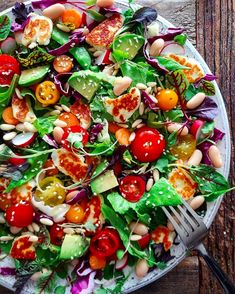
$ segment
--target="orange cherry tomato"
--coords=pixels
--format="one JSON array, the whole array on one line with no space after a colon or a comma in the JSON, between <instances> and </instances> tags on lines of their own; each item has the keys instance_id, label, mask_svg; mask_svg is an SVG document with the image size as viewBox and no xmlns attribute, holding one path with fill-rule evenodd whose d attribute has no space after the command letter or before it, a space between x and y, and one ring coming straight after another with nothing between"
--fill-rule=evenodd
<instances>
[{"instance_id":1,"label":"orange cherry tomato","mask_svg":"<svg viewBox=\"0 0 235 294\"><path fill-rule=\"evenodd\" d=\"M45 105L49 105L54 104L60 99L60 93L53 82L49 81L44 81L37 86L36 91L36 97L39 102Z\"/></svg>"},{"instance_id":2,"label":"orange cherry tomato","mask_svg":"<svg viewBox=\"0 0 235 294\"><path fill-rule=\"evenodd\" d=\"M75 26L75 28L79 28L82 22L82 17L81 15L77 10L73 9L69 9L65 10L62 16L62 22L66 24L71 24Z\"/></svg>"},{"instance_id":3,"label":"orange cherry tomato","mask_svg":"<svg viewBox=\"0 0 235 294\"><path fill-rule=\"evenodd\" d=\"M96 270L103 269L106 265L106 259L103 257L98 257L94 255L91 255L89 258L89 262L91 269Z\"/></svg>"},{"instance_id":4,"label":"orange cherry tomato","mask_svg":"<svg viewBox=\"0 0 235 294\"><path fill-rule=\"evenodd\" d=\"M156 97L158 101L158 107L162 110L168 111L166 110L171 110L177 105L178 101L178 97L177 93L173 90L168 89L164 89L159 92L158 93Z\"/></svg>"},{"instance_id":5,"label":"orange cherry tomato","mask_svg":"<svg viewBox=\"0 0 235 294\"><path fill-rule=\"evenodd\" d=\"M66 214L66 218L68 222L75 223L77 224L82 222L85 216L85 212L83 208L79 204L76 204L72 205Z\"/></svg>"},{"instance_id":6,"label":"orange cherry tomato","mask_svg":"<svg viewBox=\"0 0 235 294\"><path fill-rule=\"evenodd\" d=\"M178 138L177 143L173 146L170 148L170 152L176 157L179 159L186 160L188 160L195 150L196 148L196 140L193 135L189 134Z\"/></svg>"},{"instance_id":7,"label":"orange cherry tomato","mask_svg":"<svg viewBox=\"0 0 235 294\"><path fill-rule=\"evenodd\" d=\"M66 55L62 55L55 58L53 64L54 69L59 73L63 73L70 72L74 65L73 63L73 59Z\"/></svg>"},{"instance_id":8,"label":"orange cherry tomato","mask_svg":"<svg viewBox=\"0 0 235 294\"><path fill-rule=\"evenodd\" d=\"M2 117L5 123L6 122L7 124L16 125L19 123L19 120L16 119L13 115L13 110L11 106L8 107L3 110Z\"/></svg>"},{"instance_id":9,"label":"orange cherry tomato","mask_svg":"<svg viewBox=\"0 0 235 294\"><path fill-rule=\"evenodd\" d=\"M79 125L79 121L77 117L73 113L69 112L65 112L61 114L60 114L58 118L60 120L65 122L66 124L67 122L67 127L77 126Z\"/></svg>"}]
</instances>

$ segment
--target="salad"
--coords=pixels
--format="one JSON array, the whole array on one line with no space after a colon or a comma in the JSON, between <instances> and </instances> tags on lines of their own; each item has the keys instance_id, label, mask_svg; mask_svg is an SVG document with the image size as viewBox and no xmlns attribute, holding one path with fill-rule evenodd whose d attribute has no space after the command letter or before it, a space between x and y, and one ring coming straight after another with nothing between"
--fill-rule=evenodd
<instances>
[{"instance_id":1,"label":"salad","mask_svg":"<svg viewBox=\"0 0 235 294\"><path fill-rule=\"evenodd\" d=\"M175 231L163 212L161 206L176 206L182 203L182 197L202 216L206 213L206 202L211 202L231 189L226 179L216 169L222 167L223 163L217 144L226 135L215 126L215 119L218 114L218 107L215 101L214 75L205 73L197 61L186 56L184 45L188 37L183 28L164 28L157 18L157 10L145 6L136 10L131 2L125 9L119 9L112 0L65 1L49 0L38 0L27 6L17 2L12 10L12 19L7 15L0 16L0 127L1 131L0 160L0 238L1 260L10 255L15 266L0 268L0 275L14 275L16 293L20 293L26 284L34 283L35 293L61 293L88 294L121 293L123 286L133 272L138 280L143 278L153 269L163 270L174 257L171 250L177 244Z\"/></svg>"}]
</instances>

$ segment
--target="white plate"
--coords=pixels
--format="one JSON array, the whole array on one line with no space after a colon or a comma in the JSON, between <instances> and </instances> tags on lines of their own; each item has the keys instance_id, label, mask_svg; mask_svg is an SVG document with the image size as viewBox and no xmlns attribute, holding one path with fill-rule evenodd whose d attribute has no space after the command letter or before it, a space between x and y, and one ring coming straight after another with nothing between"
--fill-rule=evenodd
<instances>
[{"instance_id":1,"label":"white plate","mask_svg":"<svg viewBox=\"0 0 235 294\"><path fill-rule=\"evenodd\" d=\"M219 144L219 148L221 152L224 164L222 168L219 171L228 179L229 172L231 153L231 148L230 133L227 114L224 103L223 98L216 82L213 82L216 90L216 94L213 98L219 106L219 114L215 121L216 121L216 126L226 134L223 140ZM148 284L160 278L170 271L180 263L185 257L187 252L183 244L181 244L172 247L171 251L175 258L168 262L167 268L163 270L155 270L149 273L144 279L140 280L136 279L133 273L130 277L123 289L123 293L129 293L143 287ZM205 225L209 228L215 217L223 197L219 197L215 202L207 204L207 211L204 219ZM194 58L199 62L203 69L205 73L211 73L209 68L201 56L191 43L192 42L187 41L185 46L186 50L186 56ZM5 276L5 277L0 276L0 284L10 289L12 289L15 279L12 277ZM0 267L9 266L13 266L13 262L9 257L0 262ZM31 281L25 288L23 293L34 293L33 284ZM158 20L166 27L174 27L173 25L159 15ZM0 13L0 15L7 14L12 17L11 8ZM127 6L126 2L118 1L122 7ZM29 1L24 4L29 5L30 3Z\"/></svg>"}]
</instances>

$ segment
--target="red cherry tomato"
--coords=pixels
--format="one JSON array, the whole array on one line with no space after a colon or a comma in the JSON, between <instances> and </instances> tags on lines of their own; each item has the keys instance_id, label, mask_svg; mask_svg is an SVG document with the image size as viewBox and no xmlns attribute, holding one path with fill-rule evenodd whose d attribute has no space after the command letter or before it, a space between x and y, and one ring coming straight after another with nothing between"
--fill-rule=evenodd
<instances>
[{"instance_id":1,"label":"red cherry tomato","mask_svg":"<svg viewBox=\"0 0 235 294\"><path fill-rule=\"evenodd\" d=\"M55 224L51 226L50 231L50 239L52 244L57 246L61 246L61 245L63 241L64 234L65 234L62 227L61 227L57 224Z\"/></svg>"},{"instance_id":2,"label":"red cherry tomato","mask_svg":"<svg viewBox=\"0 0 235 294\"><path fill-rule=\"evenodd\" d=\"M0 84L1 86L6 85L10 85L14 74L20 74L20 65L18 61L13 57L9 55L5 54L1 54L0 57Z\"/></svg>"},{"instance_id":3,"label":"red cherry tomato","mask_svg":"<svg viewBox=\"0 0 235 294\"><path fill-rule=\"evenodd\" d=\"M121 243L120 238L118 232L114 229L110 228L106 228L96 233L91 240L90 245L90 250L92 254L98 257L109 257L113 255L120 247Z\"/></svg>"},{"instance_id":4,"label":"red cherry tomato","mask_svg":"<svg viewBox=\"0 0 235 294\"><path fill-rule=\"evenodd\" d=\"M160 157L163 152L166 145L164 138L156 129L148 127L142 127L135 132L136 136L134 140L131 145L131 151L134 157L138 160L142 162L151 162L156 160Z\"/></svg>"},{"instance_id":5,"label":"red cherry tomato","mask_svg":"<svg viewBox=\"0 0 235 294\"><path fill-rule=\"evenodd\" d=\"M130 175L125 177L121 180L119 188L120 190L121 195L128 201L131 202L137 202L143 195L145 191L146 184L144 180L139 176L134 176Z\"/></svg>"},{"instance_id":6,"label":"red cherry tomato","mask_svg":"<svg viewBox=\"0 0 235 294\"><path fill-rule=\"evenodd\" d=\"M27 204L20 203L7 208L5 216L7 221L10 224L8 225L19 227L25 227L29 225L33 222L34 210L31 204Z\"/></svg>"},{"instance_id":7,"label":"red cherry tomato","mask_svg":"<svg viewBox=\"0 0 235 294\"><path fill-rule=\"evenodd\" d=\"M145 249L148 245L151 239L151 235L149 234L145 234L147 235L144 235L141 239L137 241L139 245L141 248L141 249Z\"/></svg>"},{"instance_id":8,"label":"red cherry tomato","mask_svg":"<svg viewBox=\"0 0 235 294\"><path fill-rule=\"evenodd\" d=\"M64 132L61 142L63 147L68 150L71 150L72 143L67 140L67 139L71 133L77 133L78 135L78 137L80 133L82 137L81 140L84 147L88 142L89 138L89 134L88 133L85 129L80 126L73 126L69 127L63 128ZM76 149L76 146L75 141L73 145Z\"/></svg>"},{"instance_id":9,"label":"red cherry tomato","mask_svg":"<svg viewBox=\"0 0 235 294\"><path fill-rule=\"evenodd\" d=\"M26 161L26 159L22 158L13 157L8 160L11 164L12 164L16 166L24 164Z\"/></svg>"}]
</instances>

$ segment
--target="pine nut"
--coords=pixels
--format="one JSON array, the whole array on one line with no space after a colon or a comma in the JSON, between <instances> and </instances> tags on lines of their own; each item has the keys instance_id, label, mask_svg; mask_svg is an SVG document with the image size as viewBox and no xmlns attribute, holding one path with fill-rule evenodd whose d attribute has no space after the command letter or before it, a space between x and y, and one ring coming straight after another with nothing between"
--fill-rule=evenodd
<instances>
[{"instance_id":1,"label":"pine nut","mask_svg":"<svg viewBox=\"0 0 235 294\"><path fill-rule=\"evenodd\" d=\"M187 102L186 107L189 109L194 109L200 105L204 100L206 96L205 93L201 92L199 93L198 93L195 95Z\"/></svg>"},{"instance_id":2,"label":"pine nut","mask_svg":"<svg viewBox=\"0 0 235 294\"><path fill-rule=\"evenodd\" d=\"M57 26L57 28L62 31L64 32L68 32L66 33L70 32L70 28L65 25L59 23L55 25Z\"/></svg>"},{"instance_id":3,"label":"pine nut","mask_svg":"<svg viewBox=\"0 0 235 294\"><path fill-rule=\"evenodd\" d=\"M145 84L141 83L137 83L136 86L139 90L146 90L147 88L147 86Z\"/></svg>"},{"instance_id":4,"label":"pine nut","mask_svg":"<svg viewBox=\"0 0 235 294\"><path fill-rule=\"evenodd\" d=\"M116 96L119 96L120 95L129 88L132 82L132 79L128 77L118 77L114 83L114 86L113 91Z\"/></svg>"},{"instance_id":5,"label":"pine nut","mask_svg":"<svg viewBox=\"0 0 235 294\"><path fill-rule=\"evenodd\" d=\"M57 126L57 127L54 128L53 132L53 136L56 142L59 144L61 143L62 137L64 133L63 129L62 128Z\"/></svg>"},{"instance_id":6,"label":"pine nut","mask_svg":"<svg viewBox=\"0 0 235 294\"><path fill-rule=\"evenodd\" d=\"M32 226L35 232L39 232L40 230L40 228L38 224L34 223L32 223Z\"/></svg>"},{"instance_id":7,"label":"pine nut","mask_svg":"<svg viewBox=\"0 0 235 294\"><path fill-rule=\"evenodd\" d=\"M136 275L138 278L142 278L146 276L148 272L149 268L147 261L144 259L142 259L138 261L136 265L135 271Z\"/></svg>"},{"instance_id":8,"label":"pine nut","mask_svg":"<svg viewBox=\"0 0 235 294\"><path fill-rule=\"evenodd\" d=\"M98 50L94 52L93 55L95 57L99 57L103 52L103 51Z\"/></svg>"},{"instance_id":9,"label":"pine nut","mask_svg":"<svg viewBox=\"0 0 235 294\"><path fill-rule=\"evenodd\" d=\"M141 223L132 222L129 226L131 230L131 232L132 230L134 234L139 234L137 235L143 236L147 234L149 230L149 229L145 224Z\"/></svg>"},{"instance_id":10,"label":"pine nut","mask_svg":"<svg viewBox=\"0 0 235 294\"><path fill-rule=\"evenodd\" d=\"M159 55L165 44L165 41L164 40L160 38L160 39L155 40L150 47L150 48L149 52L150 56L154 56L154 57Z\"/></svg>"},{"instance_id":11,"label":"pine nut","mask_svg":"<svg viewBox=\"0 0 235 294\"><path fill-rule=\"evenodd\" d=\"M141 237L143 236L137 235L131 235L130 240L131 241L137 241L143 238Z\"/></svg>"},{"instance_id":12,"label":"pine nut","mask_svg":"<svg viewBox=\"0 0 235 294\"><path fill-rule=\"evenodd\" d=\"M28 230L33 233L34 231L33 226L31 224L27 226Z\"/></svg>"},{"instance_id":13,"label":"pine nut","mask_svg":"<svg viewBox=\"0 0 235 294\"><path fill-rule=\"evenodd\" d=\"M53 221L47 218L41 218L40 221L40 223L45 225L48 226L52 226L53 225Z\"/></svg>"},{"instance_id":14,"label":"pine nut","mask_svg":"<svg viewBox=\"0 0 235 294\"><path fill-rule=\"evenodd\" d=\"M152 87L152 88L156 86L156 82L148 82L147 85L148 87Z\"/></svg>"},{"instance_id":15,"label":"pine nut","mask_svg":"<svg viewBox=\"0 0 235 294\"><path fill-rule=\"evenodd\" d=\"M26 129L23 123L20 123L16 125L16 130L21 132L25 132L26 130Z\"/></svg>"},{"instance_id":16,"label":"pine nut","mask_svg":"<svg viewBox=\"0 0 235 294\"><path fill-rule=\"evenodd\" d=\"M120 69L115 69L112 74L112 76L116 76L119 70Z\"/></svg>"},{"instance_id":17,"label":"pine nut","mask_svg":"<svg viewBox=\"0 0 235 294\"><path fill-rule=\"evenodd\" d=\"M26 131L34 133L37 132L37 129L33 126L34 125L28 122L24 122L24 124Z\"/></svg>"},{"instance_id":18,"label":"pine nut","mask_svg":"<svg viewBox=\"0 0 235 294\"><path fill-rule=\"evenodd\" d=\"M120 123L117 125L123 128L127 128L130 127L126 124L122 124Z\"/></svg>"},{"instance_id":19,"label":"pine nut","mask_svg":"<svg viewBox=\"0 0 235 294\"><path fill-rule=\"evenodd\" d=\"M179 136L184 136L188 134L188 130L189 131L187 126L183 126L182 124L178 123L172 123L167 126L167 130L171 133L175 132L175 131L177 132Z\"/></svg>"},{"instance_id":20,"label":"pine nut","mask_svg":"<svg viewBox=\"0 0 235 294\"><path fill-rule=\"evenodd\" d=\"M70 108L67 106L63 104L61 104L62 109L66 112L70 112Z\"/></svg>"},{"instance_id":21,"label":"pine nut","mask_svg":"<svg viewBox=\"0 0 235 294\"><path fill-rule=\"evenodd\" d=\"M142 124L142 119L137 119L137 120L133 122L132 127L132 128L136 128L141 122Z\"/></svg>"},{"instance_id":22,"label":"pine nut","mask_svg":"<svg viewBox=\"0 0 235 294\"><path fill-rule=\"evenodd\" d=\"M57 105L54 106L55 109L60 111L61 112L63 110L61 106Z\"/></svg>"},{"instance_id":23,"label":"pine nut","mask_svg":"<svg viewBox=\"0 0 235 294\"><path fill-rule=\"evenodd\" d=\"M196 149L191 156L188 161L188 165L190 166L191 165L198 166L201 162L203 156L202 152L198 149Z\"/></svg>"},{"instance_id":24,"label":"pine nut","mask_svg":"<svg viewBox=\"0 0 235 294\"><path fill-rule=\"evenodd\" d=\"M14 237L12 236L1 236L0 238L0 242L10 241L14 239Z\"/></svg>"},{"instance_id":25,"label":"pine nut","mask_svg":"<svg viewBox=\"0 0 235 294\"><path fill-rule=\"evenodd\" d=\"M18 233L23 229L15 226L11 226L10 228L10 232L14 235L18 234Z\"/></svg>"},{"instance_id":26,"label":"pine nut","mask_svg":"<svg viewBox=\"0 0 235 294\"><path fill-rule=\"evenodd\" d=\"M23 98L19 89L17 88L15 88L15 91L16 95L19 99L23 99Z\"/></svg>"},{"instance_id":27,"label":"pine nut","mask_svg":"<svg viewBox=\"0 0 235 294\"><path fill-rule=\"evenodd\" d=\"M159 180L160 176L159 172L156 168L153 172L153 177L155 182L157 182Z\"/></svg>"},{"instance_id":28,"label":"pine nut","mask_svg":"<svg viewBox=\"0 0 235 294\"><path fill-rule=\"evenodd\" d=\"M125 161L129 164L131 164L131 160L129 158L125 157L124 160Z\"/></svg>"},{"instance_id":29,"label":"pine nut","mask_svg":"<svg viewBox=\"0 0 235 294\"><path fill-rule=\"evenodd\" d=\"M8 141L12 140L17 134L16 132L9 132L11 133L7 133L3 136L3 140Z\"/></svg>"},{"instance_id":30,"label":"pine nut","mask_svg":"<svg viewBox=\"0 0 235 294\"><path fill-rule=\"evenodd\" d=\"M61 110L56 109L52 111L49 113L49 114L53 116L55 115L55 116L60 114L61 112Z\"/></svg>"},{"instance_id":31,"label":"pine nut","mask_svg":"<svg viewBox=\"0 0 235 294\"><path fill-rule=\"evenodd\" d=\"M149 178L146 185L146 191L150 191L152 187L154 182L153 178Z\"/></svg>"},{"instance_id":32,"label":"pine nut","mask_svg":"<svg viewBox=\"0 0 235 294\"><path fill-rule=\"evenodd\" d=\"M208 153L208 155L212 163L215 168L219 168L222 167L223 163L220 151L217 146L213 145L209 148Z\"/></svg>"},{"instance_id":33,"label":"pine nut","mask_svg":"<svg viewBox=\"0 0 235 294\"><path fill-rule=\"evenodd\" d=\"M132 132L129 138L129 142L133 142L136 136L135 132Z\"/></svg>"},{"instance_id":34,"label":"pine nut","mask_svg":"<svg viewBox=\"0 0 235 294\"><path fill-rule=\"evenodd\" d=\"M136 128L138 129L146 125L143 123L142 123L138 125L137 126Z\"/></svg>"},{"instance_id":35,"label":"pine nut","mask_svg":"<svg viewBox=\"0 0 235 294\"><path fill-rule=\"evenodd\" d=\"M139 108L139 114L142 116L144 114L145 106L143 102L141 102Z\"/></svg>"},{"instance_id":36,"label":"pine nut","mask_svg":"<svg viewBox=\"0 0 235 294\"><path fill-rule=\"evenodd\" d=\"M75 230L71 228L64 228L63 231L65 234L75 234Z\"/></svg>"},{"instance_id":37,"label":"pine nut","mask_svg":"<svg viewBox=\"0 0 235 294\"><path fill-rule=\"evenodd\" d=\"M29 237L29 241L34 243L38 242L38 238L39 239L37 236L33 235Z\"/></svg>"},{"instance_id":38,"label":"pine nut","mask_svg":"<svg viewBox=\"0 0 235 294\"><path fill-rule=\"evenodd\" d=\"M115 68L116 70L120 68L120 66L117 62L114 66L114 70Z\"/></svg>"},{"instance_id":39,"label":"pine nut","mask_svg":"<svg viewBox=\"0 0 235 294\"><path fill-rule=\"evenodd\" d=\"M56 119L53 124L58 127L65 128L63 127L67 127L67 123L61 120L57 119Z\"/></svg>"},{"instance_id":40,"label":"pine nut","mask_svg":"<svg viewBox=\"0 0 235 294\"><path fill-rule=\"evenodd\" d=\"M153 88L149 87L144 91L148 94L151 94L149 93L153 90L151 89Z\"/></svg>"},{"instance_id":41,"label":"pine nut","mask_svg":"<svg viewBox=\"0 0 235 294\"><path fill-rule=\"evenodd\" d=\"M0 127L1 130L5 131L9 131L15 129L15 126L14 125L6 124L1 124Z\"/></svg>"},{"instance_id":42,"label":"pine nut","mask_svg":"<svg viewBox=\"0 0 235 294\"><path fill-rule=\"evenodd\" d=\"M190 203L191 208L195 210L199 208L205 201L205 198L202 196L195 196Z\"/></svg>"}]
</instances>

